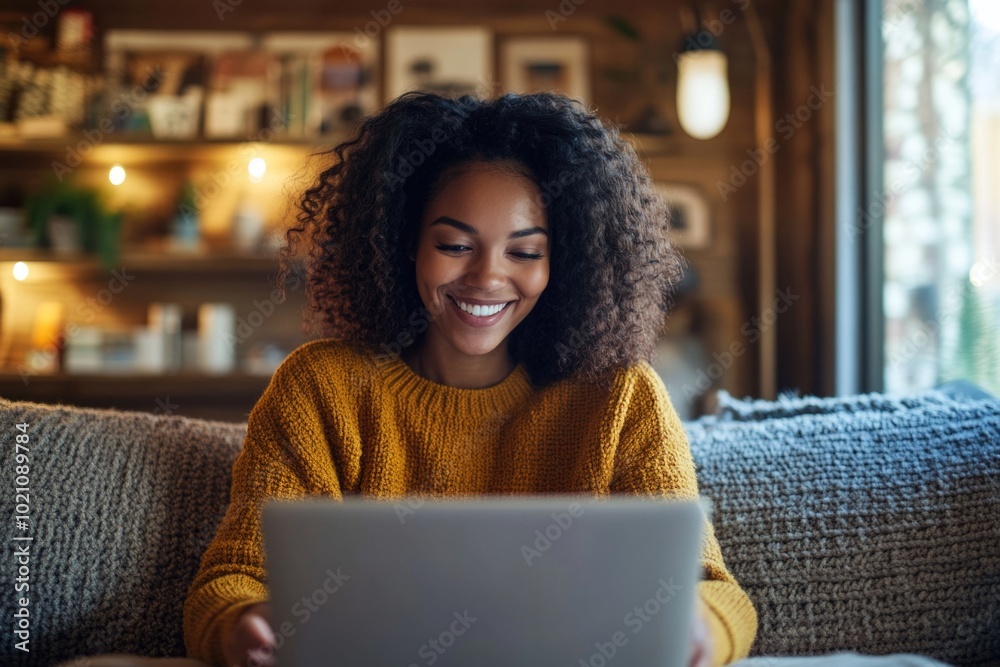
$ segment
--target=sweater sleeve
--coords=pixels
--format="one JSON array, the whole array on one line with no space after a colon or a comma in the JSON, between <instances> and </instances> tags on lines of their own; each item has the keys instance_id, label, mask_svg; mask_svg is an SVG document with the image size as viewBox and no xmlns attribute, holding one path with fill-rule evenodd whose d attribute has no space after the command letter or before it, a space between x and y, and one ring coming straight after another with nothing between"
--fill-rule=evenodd
<instances>
[{"instance_id":1,"label":"sweater sleeve","mask_svg":"<svg viewBox=\"0 0 1000 667\"><path fill-rule=\"evenodd\" d=\"M684 428L670 401L662 380L648 364L643 363L630 372L630 386L609 492L649 495L667 498L697 498L699 494L693 458ZM704 613L714 646L712 665L720 667L747 656L757 631L757 614L749 598L726 567L711 523L706 518L701 553L702 579L698 584L698 604Z\"/></svg>"},{"instance_id":2,"label":"sweater sleeve","mask_svg":"<svg viewBox=\"0 0 1000 667\"><path fill-rule=\"evenodd\" d=\"M261 520L261 510L266 500L278 498L290 499L318 493L341 499L337 476L330 470L332 466L318 408L306 389L292 378L305 370L294 372L290 356L276 371L264 392L250 413L243 447L233 464L229 505L213 539L202 556L199 570L188 591L183 610L183 633L187 655L218 667L224 667L223 643L240 613L248 606L268 600Z\"/></svg>"}]
</instances>

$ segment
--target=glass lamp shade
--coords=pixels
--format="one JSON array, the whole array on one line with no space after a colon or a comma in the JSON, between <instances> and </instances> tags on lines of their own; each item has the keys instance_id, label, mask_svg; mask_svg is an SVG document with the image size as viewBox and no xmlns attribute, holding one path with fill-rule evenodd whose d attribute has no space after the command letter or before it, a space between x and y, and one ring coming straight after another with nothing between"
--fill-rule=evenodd
<instances>
[{"instance_id":1,"label":"glass lamp shade","mask_svg":"<svg viewBox=\"0 0 1000 667\"><path fill-rule=\"evenodd\" d=\"M728 67L726 55L720 50L692 50L681 53L678 58L678 81L677 98L678 116L681 127L689 135L698 139L710 139L719 134L725 126L730 112L730 95L728 83Z\"/></svg>"}]
</instances>

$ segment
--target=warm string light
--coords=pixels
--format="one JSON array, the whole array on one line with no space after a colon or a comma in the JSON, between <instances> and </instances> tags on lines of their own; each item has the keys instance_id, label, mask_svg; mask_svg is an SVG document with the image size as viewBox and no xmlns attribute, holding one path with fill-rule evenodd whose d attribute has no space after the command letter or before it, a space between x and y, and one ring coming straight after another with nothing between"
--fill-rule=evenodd
<instances>
[{"instance_id":1,"label":"warm string light","mask_svg":"<svg viewBox=\"0 0 1000 667\"><path fill-rule=\"evenodd\" d=\"M257 183L261 181L266 171L267 166L265 160L259 156L249 160L248 167L249 180L252 182Z\"/></svg>"},{"instance_id":2,"label":"warm string light","mask_svg":"<svg viewBox=\"0 0 1000 667\"><path fill-rule=\"evenodd\" d=\"M114 164L109 171L109 180L113 185L117 186L124 182L126 176L126 172L123 166L119 164Z\"/></svg>"}]
</instances>

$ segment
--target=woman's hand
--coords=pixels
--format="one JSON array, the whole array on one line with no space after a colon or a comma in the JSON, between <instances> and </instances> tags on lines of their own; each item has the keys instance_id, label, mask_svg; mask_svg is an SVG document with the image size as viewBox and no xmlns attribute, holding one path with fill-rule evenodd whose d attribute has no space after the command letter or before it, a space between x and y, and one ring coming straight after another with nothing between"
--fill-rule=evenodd
<instances>
[{"instance_id":1,"label":"woman's hand","mask_svg":"<svg viewBox=\"0 0 1000 667\"><path fill-rule=\"evenodd\" d=\"M250 606L243 610L237 619L224 646L224 654L227 667L274 667L275 663L273 653L276 641L270 622L270 603L262 602Z\"/></svg>"},{"instance_id":2,"label":"woman's hand","mask_svg":"<svg viewBox=\"0 0 1000 667\"><path fill-rule=\"evenodd\" d=\"M696 609L691 629L691 646L692 653L688 663L689 667L711 667L714 647L705 614L709 613L699 598L696 603Z\"/></svg>"}]
</instances>

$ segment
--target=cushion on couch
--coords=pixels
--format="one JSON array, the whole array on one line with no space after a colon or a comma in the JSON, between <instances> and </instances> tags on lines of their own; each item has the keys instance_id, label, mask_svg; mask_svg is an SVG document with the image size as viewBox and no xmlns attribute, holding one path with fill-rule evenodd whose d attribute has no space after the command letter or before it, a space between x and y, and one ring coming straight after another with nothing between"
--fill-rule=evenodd
<instances>
[{"instance_id":1,"label":"cushion on couch","mask_svg":"<svg viewBox=\"0 0 1000 667\"><path fill-rule=\"evenodd\" d=\"M0 532L4 544L13 546L12 533L31 536L29 572L30 654L17 650L6 629L0 651L0 665L50 665L57 660L101 653L132 653L153 656L183 656L182 605L203 553L225 511L230 488L230 469L244 441L245 425L118 411L56 406L0 399L1 428L8 444L0 450L0 466L10 474L15 470L14 425L27 423L30 515L28 531L17 531L9 516ZM11 620L17 601L10 591L0 597L0 616ZM14 558L0 558L0 577L9 582L14 579Z\"/></svg>"},{"instance_id":2,"label":"cushion on couch","mask_svg":"<svg viewBox=\"0 0 1000 667\"><path fill-rule=\"evenodd\" d=\"M715 501L714 526L728 566L754 602L759 614L759 630L751 655L807 655L849 650L872 654L903 652L924 654L952 664L1000 664L1000 400L964 400L942 391L899 397L874 394L832 399L784 397L775 402L736 400L721 391L719 413L686 424L703 494Z\"/></svg>"}]
</instances>

